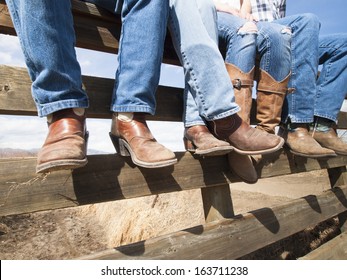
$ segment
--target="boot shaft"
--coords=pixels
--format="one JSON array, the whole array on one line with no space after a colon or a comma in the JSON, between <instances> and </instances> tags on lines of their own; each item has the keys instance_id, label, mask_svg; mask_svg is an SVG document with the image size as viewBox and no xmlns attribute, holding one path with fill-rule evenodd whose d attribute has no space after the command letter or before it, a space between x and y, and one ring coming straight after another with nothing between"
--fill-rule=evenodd
<instances>
[{"instance_id":1,"label":"boot shaft","mask_svg":"<svg viewBox=\"0 0 347 280\"><path fill-rule=\"evenodd\" d=\"M234 88L235 101L239 106L241 110L238 113L241 118L247 123L250 124L250 115L252 104L252 89L254 82L254 66L250 72L246 73L242 71L237 67L235 65L226 63L226 67L230 78Z\"/></svg>"},{"instance_id":2,"label":"boot shaft","mask_svg":"<svg viewBox=\"0 0 347 280\"><path fill-rule=\"evenodd\" d=\"M270 75L267 72L260 69L259 72L259 79L257 89L257 112L256 116L257 120L257 128L274 134L276 126L280 123L283 104L288 89L287 87L290 76L290 74L281 81L277 81Z\"/></svg>"}]
</instances>

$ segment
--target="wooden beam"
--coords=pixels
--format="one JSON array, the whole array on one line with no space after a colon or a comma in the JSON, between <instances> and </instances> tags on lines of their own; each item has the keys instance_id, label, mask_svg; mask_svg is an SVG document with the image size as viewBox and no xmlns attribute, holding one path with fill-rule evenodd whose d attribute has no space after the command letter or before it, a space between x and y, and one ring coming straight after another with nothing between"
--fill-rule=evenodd
<instances>
[{"instance_id":1,"label":"wooden beam","mask_svg":"<svg viewBox=\"0 0 347 280\"><path fill-rule=\"evenodd\" d=\"M73 171L65 171L53 172L45 177L35 175L36 158L7 158L0 159L0 215L7 215L70 207L108 201L139 197L156 194L209 187L223 187L227 184L240 181L230 173L226 156L218 157L194 158L188 153L176 153L179 162L174 166L157 170L138 168L133 165L129 158L124 158L117 155L94 155L88 157L89 162L87 166ZM273 160L269 165L260 166L259 174L264 178L314 170L345 165L347 158L339 157L328 160L323 164L316 160L307 160L304 165L298 160L292 161L284 151L277 160Z\"/></svg>"},{"instance_id":2,"label":"wooden beam","mask_svg":"<svg viewBox=\"0 0 347 280\"><path fill-rule=\"evenodd\" d=\"M103 251L80 258L82 259L184 259L188 260L199 259L236 259L277 241L285 238L328 219L347 209L347 186L333 189L316 196L308 196L276 207L260 209L234 218L210 223L159 237Z\"/></svg>"},{"instance_id":3,"label":"wooden beam","mask_svg":"<svg viewBox=\"0 0 347 280\"><path fill-rule=\"evenodd\" d=\"M229 173L227 168L226 157L220 157L201 159L195 159L188 153L176 153L178 162L175 166L157 169L148 169L135 167L129 158L124 158L117 155L97 155L88 157L89 165L71 172L70 170L54 172L45 176L37 176L35 172L36 158L22 158L0 159L0 216L61 208L115 200L146 196L156 194L224 185L228 182Z\"/></svg>"},{"instance_id":4,"label":"wooden beam","mask_svg":"<svg viewBox=\"0 0 347 280\"><path fill-rule=\"evenodd\" d=\"M347 232L344 232L331 240L325 243L305 256L298 259L303 260L347 260Z\"/></svg>"},{"instance_id":5,"label":"wooden beam","mask_svg":"<svg viewBox=\"0 0 347 280\"><path fill-rule=\"evenodd\" d=\"M31 95L31 81L25 68L0 65L0 114L21 115L29 115L33 116L37 114L36 106ZM114 79L100 78L86 76L82 76L82 82L90 101L90 106L87 112L88 117L99 118L111 118L110 105L114 84ZM148 120L175 121L182 122L183 106L183 89L170 87L159 86L156 96L157 102L156 116L148 116Z\"/></svg>"}]
</instances>

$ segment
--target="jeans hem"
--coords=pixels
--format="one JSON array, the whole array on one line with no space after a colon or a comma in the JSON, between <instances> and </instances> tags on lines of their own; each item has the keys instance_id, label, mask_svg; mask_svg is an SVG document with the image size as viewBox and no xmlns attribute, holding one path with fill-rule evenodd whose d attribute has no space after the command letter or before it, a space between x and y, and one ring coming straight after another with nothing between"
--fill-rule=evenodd
<instances>
[{"instance_id":1,"label":"jeans hem","mask_svg":"<svg viewBox=\"0 0 347 280\"><path fill-rule=\"evenodd\" d=\"M142 106L136 105L134 106L115 106L111 107L111 111L116 112L133 112L144 113L148 113L152 115L156 114L155 113L155 110L152 108L148 106Z\"/></svg>"},{"instance_id":2,"label":"jeans hem","mask_svg":"<svg viewBox=\"0 0 347 280\"><path fill-rule=\"evenodd\" d=\"M38 104L37 107L39 117L44 117L50 114L64 109L75 108L88 108L89 104L88 100L63 100L65 101L60 101L47 104L43 105Z\"/></svg>"}]
</instances>

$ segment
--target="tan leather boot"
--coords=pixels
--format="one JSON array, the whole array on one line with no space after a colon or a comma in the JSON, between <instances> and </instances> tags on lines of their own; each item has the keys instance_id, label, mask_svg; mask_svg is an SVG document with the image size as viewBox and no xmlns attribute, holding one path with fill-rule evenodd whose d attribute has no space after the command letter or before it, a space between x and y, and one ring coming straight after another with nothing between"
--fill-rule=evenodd
<instances>
[{"instance_id":1,"label":"tan leather boot","mask_svg":"<svg viewBox=\"0 0 347 280\"><path fill-rule=\"evenodd\" d=\"M229 143L225 141L219 140L213 136L205 125L197 125L185 128L184 135L184 143L186 150L198 155L205 156L213 156L224 155L228 153L233 150Z\"/></svg>"},{"instance_id":2,"label":"tan leather boot","mask_svg":"<svg viewBox=\"0 0 347 280\"><path fill-rule=\"evenodd\" d=\"M116 113L114 113L112 119L112 123L110 135L112 141L118 153L122 156L131 156L133 163L139 166L147 168L156 168L168 166L175 164L177 160L174 153L159 143L155 140L146 123L145 114L141 113L134 113L133 118L129 121L123 121L118 118Z\"/></svg>"},{"instance_id":3,"label":"tan leather boot","mask_svg":"<svg viewBox=\"0 0 347 280\"><path fill-rule=\"evenodd\" d=\"M296 124L296 127L291 129L284 128L280 128L279 134L284 138L287 145L289 146L291 153L304 157L315 158L328 157L332 157L337 155L333 150L322 147L309 133L308 124Z\"/></svg>"},{"instance_id":4,"label":"tan leather boot","mask_svg":"<svg viewBox=\"0 0 347 280\"><path fill-rule=\"evenodd\" d=\"M335 130L336 129L330 128L329 131L325 132L316 131L312 130L310 132L313 138L323 147L333 150L336 154L341 155L347 155L347 143L343 142L341 138L339 138Z\"/></svg>"},{"instance_id":5,"label":"tan leather boot","mask_svg":"<svg viewBox=\"0 0 347 280\"><path fill-rule=\"evenodd\" d=\"M234 88L235 102L239 105L241 110L238 113L241 118L250 125L250 115L252 104L252 89L254 82L254 66L249 73L245 73L235 66L236 65L226 63L226 68Z\"/></svg>"},{"instance_id":6,"label":"tan leather boot","mask_svg":"<svg viewBox=\"0 0 347 280\"><path fill-rule=\"evenodd\" d=\"M88 136L88 132L86 131L85 118L85 113L84 109L79 108L77 109L66 109L55 112L49 116L47 118L49 129L47 137L44 144L38 154L36 172L38 173L42 173L66 169L75 169L83 166L87 164L86 149L86 144Z\"/></svg>"},{"instance_id":7,"label":"tan leather boot","mask_svg":"<svg viewBox=\"0 0 347 280\"><path fill-rule=\"evenodd\" d=\"M274 135L276 126L280 123L283 103L288 89L287 85L290 78L290 74L283 79L282 81L278 82L270 75L267 72L260 69L259 76L259 80L257 88L257 128L265 131Z\"/></svg>"}]
</instances>

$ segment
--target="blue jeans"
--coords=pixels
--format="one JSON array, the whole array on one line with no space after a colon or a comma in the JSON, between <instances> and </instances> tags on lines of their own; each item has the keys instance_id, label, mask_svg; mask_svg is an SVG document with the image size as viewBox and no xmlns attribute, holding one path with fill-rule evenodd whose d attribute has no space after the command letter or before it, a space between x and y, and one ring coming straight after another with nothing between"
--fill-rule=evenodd
<instances>
[{"instance_id":1,"label":"blue jeans","mask_svg":"<svg viewBox=\"0 0 347 280\"><path fill-rule=\"evenodd\" d=\"M318 19L314 14L305 14L290 16L273 21L273 22L290 27L292 32L292 40L291 47L292 57L291 76L288 87L290 88L294 88L294 93L288 94L282 112L282 122L303 123L309 123L313 122L314 116L314 107L316 95L316 80L318 68L318 40L320 24Z\"/></svg>"},{"instance_id":2,"label":"blue jeans","mask_svg":"<svg viewBox=\"0 0 347 280\"><path fill-rule=\"evenodd\" d=\"M233 88L225 67L224 62L217 45L218 36L216 24L216 12L212 1L208 0L170 0L170 6L169 27L172 37L173 43L184 69L185 81L185 94L184 98L185 104L184 115L183 120L186 127L194 125L204 125L206 121L210 121L223 118L239 112L239 106L234 102L234 95Z\"/></svg>"},{"instance_id":3,"label":"blue jeans","mask_svg":"<svg viewBox=\"0 0 347 280\"><path fill-rule=\"evenodd\" d=\"M286 26L280 25L275 23L261 22L256 23L258 31L246 31L241 28L247 23L247 20L228 13L218 12L218 27L220 42L226 46L225 62L234 65L247 74L255 65L257 52L259 54L260 62L259 67L268 73L277 81L281 81L290 73L291 61L291 49L290 51L291 36L290 31L286 30Z\"/></svg>"},{"instance_id":4,"label":"blue jeans","mask_svg":"<svg viewBox=\"0 0 347 280\"><path fill-rule=\"evenodd\" d=\"M335 34L323 35L319 37L319 63L322 67L317 83L317 91L315 105L314 116L323 117L336 122L343 102L347 92L346 86L347 82L347 33Z\"/></svg>"},{"instance_id":5,"label":"blue jeans","mask_svg":"<svg viewBox=\"0 0 347 280\"><path fill-rule=\"evenodd\" d=\"M119 44L118 62L119 64L116 74L116 80L114 88L111 106L111 111L118 112L139 112L155 114L156 104L155 93L159 83L161 64L163 55L169 9L168 0L125 0L121 1L109 0L82 0L93 3L112 12L121 12L122 25L121 36Z\"/></svg>"},{"instance_id":6,"label":"blue jeans","mask_svg":"<svg viewBox=\"0 0 347 280\"><path fill-rule=\"evenodd\" d=\"M88 107L88 99L86 93L82 90L81 72L79 64L77 60L74 47L75 41L75 35L73 27L73 20L71 12L71 5L70 0L52 0L48 1L44 0L29 1L23 0L6 0L24 55L29 74L32 81L32 94L38 110L38 115L42 117L61 109L79 107L83 108Z\"/></svg>"},{"instance_id":7,"label":"blue jeans","mask_svg":"<svg viewBox=\"0 0 347 280\"><path fill-rule=\"evenodd\" d=\"M36 1L14 0L8 0L7 3L23 49L30 76L33 82L32 87L32 92L40 117L62 109L77 107L88 107L88 98L82 89L81 72L74 49L75 39L71 9L71 4L69 0ZM122 17L123 22L118 59L119 65L116 75L116 80L111 107L111 111L132 112L145 112L155 114L155 94L159 81L164 41L167 29L168 7L168 1L158 0L123 0ZM91 2L113 11L115 6L120 1L108 0L91 0ZM143 25L147 28L139 28Z\"/></svg>"},{"instance_id":8,"label":"blue jeans","mask_svg":"<svg viewBox=\"0 0 347 280\"><path fill-rule=\"evenodd\" d=\"M121 14L122 20L122 26L118 57L119 65L116 74L116 79L111 107L111 111L118 112L141 112L155 114L156 103L155 94L159 83L161 64L163 56L164 42L166 36L167 22L169 11L168 0L124 0Z\"/></svg>"}]
</instances>

